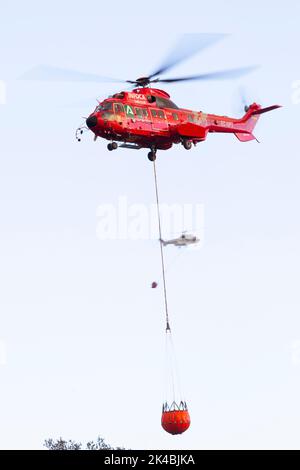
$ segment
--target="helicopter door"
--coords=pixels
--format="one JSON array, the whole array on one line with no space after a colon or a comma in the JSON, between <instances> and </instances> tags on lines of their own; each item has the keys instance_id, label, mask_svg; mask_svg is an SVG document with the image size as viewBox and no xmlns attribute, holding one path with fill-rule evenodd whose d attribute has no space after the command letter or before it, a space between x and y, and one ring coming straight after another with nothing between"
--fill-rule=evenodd
<instances>
[{"instance_id":1,"label":"helicopter door","mask_svg":"<svg viewBox=\"0 0 300 470\"><path fill-rule=\"evenodd\" d=\"M141 135L149 136L149 134L152 130L152 126L150 118L148 109L146 108L139 107L135 107L136 123L136 134Z\"/></svg>"},{"instance_id":2,"label":"helicopter door","mask_svg":"<svg viewBox=\"0 0 300 470\"><path fill-rule=\"evenodd\" d=\"M125 122L125 113L123 104L119 103L114 103L114 108L115 120L117 124L118 125L123 129L126 123Z\"/></svg>"},{"instance_id":3,"label":"helicopter door","mask_svg":"<svg viewBox=\"0 0 300 470\"><path fill-rule=\"evenodd\" d=\"M152 124L152 128L155 133L160 133L158 134L164 135L169 134L169 127L168 122L166 119L165 114L163 110L155 109L151 109Z\"/></svg>"}]
</instances>

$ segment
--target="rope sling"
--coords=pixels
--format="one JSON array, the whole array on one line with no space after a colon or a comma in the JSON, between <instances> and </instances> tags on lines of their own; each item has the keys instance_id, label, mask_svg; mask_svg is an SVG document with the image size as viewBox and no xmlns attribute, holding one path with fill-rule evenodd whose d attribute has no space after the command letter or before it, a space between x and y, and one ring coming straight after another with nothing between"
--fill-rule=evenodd
<instances>
[{"instance_id":1,"label":"rope sling","mask_svg":"<svg viewBox=\"0 0 300 470\"><path fill-rule=\"evenodd\" d=\"M165 268L164 255L163 250L162 235L161 224L160 205L159 200L158 185L156 167L156 163L154 159L153 163L154 175L155 184L156 200L157 212L159 232L160 249L161 263L163 280L164 302L165 306L166 326L166 332L171 331L169 319L168 307L167 294Z\"/></svg>"},{"instance_id":2,"label":"rope sling","mask_svg":"<svg viewBox=\"0 0 300 470\"><path fill-rule=\"evenodd\" d=\"M185 401L180 401L179 406L175 401L175 380L172 368L171 369L173 396L173 401L169 407L168 402L164 402L162 411L161 424L164 430L169 433L174 435L183 433L190 427L190 417L187 406ZM170 323L169 318L167 294L166 279L166 273L162 238L161 219L159 197L157 174L155 159L153 165L155 185L156 199L158 223L159 232L160 248L161 265L163 281L164 305L165 307L166 334L172 344Z\"/></svg>"}]
</instances>

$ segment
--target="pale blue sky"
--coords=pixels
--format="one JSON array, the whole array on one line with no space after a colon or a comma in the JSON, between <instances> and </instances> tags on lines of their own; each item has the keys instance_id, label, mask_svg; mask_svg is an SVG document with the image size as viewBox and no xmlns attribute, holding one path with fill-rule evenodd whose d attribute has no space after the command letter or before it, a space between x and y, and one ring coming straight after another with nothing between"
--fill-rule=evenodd
<instances>
[{"instance_id":1,"label":"pale blue sky","mask_svg":"<svg viewBox=\"0 0 300 470\"><path fill-rule=\"evenodd\" d=\"M0 365L1 400L0 405L0 448L41 448L44 438L61 436L86 441L100 435L113 444L133 448L299 448L300 354L293 348L300 339L299 301L299 198L299 106L292 102L292 83L300 78L299 53L299 1L265 2L214 1L212 6L198 1L176 2L77 2L41 2L30 1L1 4L0 27L0 79L7 83L7 105L0 105L0 238L0 338L6 349L6 365ZM182 32L231 32L229 38L176 68L170 75L188 74L261 63L262 69L237 82L192 83L165 87L179 106L230 115L237 87L242 83L251 97L265 105L282 104L285 108L263 116L254 133L262 143L241 143L231 135L208 135L208 140L188 153L180 146L157 156L162 201L201 204L205 206L205 242L203 249L181 256L168 276L170 311L184 388L192 419L191 429L179 438L168 435L160 429L160 411L163 394L162 369L164 357L163 305L161 291L148 288L160 275L158 246L152 241L99 241L96 236L96 210L100 203L117 203L120 196L126 196L130 203L153 203L154 197L152 170L145 151L133 152L126 150L109 153L104 142L87 135L79 145L73 135L83 116L93 110L96 97L102 98L123 87L106 84L27 83L16 79L28 69L42 63L128 79L149 73L160 62Z\"/></svg>"}]
</instances>

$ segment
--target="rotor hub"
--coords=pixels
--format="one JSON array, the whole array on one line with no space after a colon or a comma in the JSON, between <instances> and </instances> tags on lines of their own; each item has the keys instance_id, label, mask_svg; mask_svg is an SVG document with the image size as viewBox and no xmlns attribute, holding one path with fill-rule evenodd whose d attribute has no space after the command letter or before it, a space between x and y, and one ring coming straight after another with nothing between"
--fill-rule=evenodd
<instances>
[{"instance_id":1,"label":"rotor hub","mask_svg":"<svg viewBox=\"0 0 300 470\"><path fill-rule=\"evenodd\" d=\"M137 86L140 87L147 87L151 83L151 79L148 77L140 77L133 81L131 80L127 80L127 82Z\"/></svg>"}]
</instances>

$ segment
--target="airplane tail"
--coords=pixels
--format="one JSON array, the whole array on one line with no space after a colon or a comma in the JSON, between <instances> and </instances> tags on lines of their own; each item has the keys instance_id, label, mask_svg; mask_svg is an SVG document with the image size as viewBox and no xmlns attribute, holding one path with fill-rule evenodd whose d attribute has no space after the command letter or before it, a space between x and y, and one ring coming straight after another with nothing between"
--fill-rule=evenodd
<instances>
[{"instance_id":1,"label":"airplane tail","mask_svg":"<svg viewBox=\"0 0 300 470\"><path fill-rule=\"evenodd\" d=\"M248 109L245 115L241 121L241 130L235 133L236 136L240 141L245 142L253 140L257 140L255 136L253 135L253 131L259 119L261 114L272 111L281 107L282 106L276 105L270 106L263 109L259 104L253 103Z\"/></svg>"}]
</instances>

